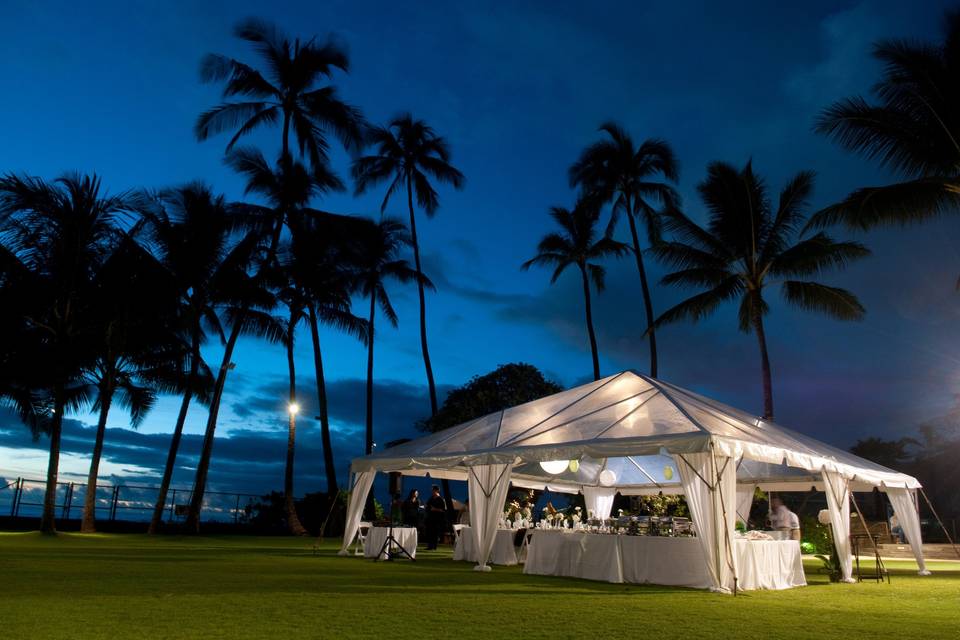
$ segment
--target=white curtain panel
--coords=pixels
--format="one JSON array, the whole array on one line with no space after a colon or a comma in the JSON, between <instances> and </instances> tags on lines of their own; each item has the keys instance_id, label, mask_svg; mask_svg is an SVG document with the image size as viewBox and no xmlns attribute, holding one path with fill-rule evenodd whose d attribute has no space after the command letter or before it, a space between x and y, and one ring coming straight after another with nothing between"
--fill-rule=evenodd
<instances>
[{"instance_id":1,"label":"white curtain panel","mask_svg":"<svg viewBox=\"0 0 960 640\"><path fill-rule=\"evenodd\" d=\"M736 517L746 525L748 521L755 493L756 485L738 485L736 493Z\"/></svg>"},{"instance_id":2,"label":"white curtain panel","mask_svg":"<svg viewBox=\"0 0 960 640\"><path fill-rule=\"evenodd\" d=\"M838 473L824 470L822 473L835 546L839 557L842 581L847 582L855 582L852 578L852 562L850 532L850 499L848 481Z\"/></svg>"},{"instance_id":3,"label":"white curtain panel","mask_svg":"<svg viewBox=\"0 0 960 640\"><path fill-rule=\"evenodd\" d=\"M357 534L367 496L373 483L376 473L375 469L354 473L354 481L349 497L343 542L339 555L344 556L348 555L348 548Z\"/></svg>"},{"instance_id":4,"label":"white curtain panel","mask_svg":"<svg viewBox=\"0 0 960 640\"><path fill-rule=\"evenodd\" d=\"M595 517L602 519L609 518L612 510L614 500L617 490L615 487L600 487L584 486L582 489L586 508L588 513L592 512Z\"/></svg>"},{"instance_id":5,"label":"white curtain panel","mask_svg":"<svg viewBox=\"0 0 960 640\"><path fill-rule=\"evenodd\" d=\"M674 456L688 506L697 532L697 536L712 584L711 591L730 592L734 589L736 578L736 555L733 550L732 542L735 523L736 495L736 466L734 458L718 455L712 452L680 454Z\"/></svg>"},{"instance_id":6,"label":"white curtain panel","mask_svg":"<svg viewBox=\"0 0 960 640\"><path fill-rule=\"evenodd\" d=\"M486 564L493 546L510 481L510 476L513 464L501 464L477 465L469 468L468 485L471 525L470 532L474 537L478 565L474 569L480 571L490 571L490 567Z\"/></svg>"},{"instance_id":7,"label":"white curtain panel","mask_svg":"<svg viewBox=\"0 0 960 640\"><path fill-rule=\"evenodd\" d=\"M911 545L919 570L919 575L928 575L932 574L926 567L922 549L921 530L918 512L916 506L916 491L903 488L893 488L887 487L886 491L907 541Z\"/></svg>"}]
</instances>

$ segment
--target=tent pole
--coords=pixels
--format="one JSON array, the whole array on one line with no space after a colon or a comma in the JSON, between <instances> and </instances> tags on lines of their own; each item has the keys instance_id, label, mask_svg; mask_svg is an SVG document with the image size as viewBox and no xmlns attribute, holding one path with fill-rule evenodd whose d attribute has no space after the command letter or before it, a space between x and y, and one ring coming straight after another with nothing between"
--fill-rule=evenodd
<instances>
[{"instance_id":1,"label":"tent pole","mask_svg":"<svg viewBox=\"0 0 960 640\"><path fill-rule=\"evenodd\" d=\"M937 521L954 551L960 558L960 551L954 542L927 495L921 486L920 488L920 492L923 496L927 504Z\"/></svg>"}]
</instances>

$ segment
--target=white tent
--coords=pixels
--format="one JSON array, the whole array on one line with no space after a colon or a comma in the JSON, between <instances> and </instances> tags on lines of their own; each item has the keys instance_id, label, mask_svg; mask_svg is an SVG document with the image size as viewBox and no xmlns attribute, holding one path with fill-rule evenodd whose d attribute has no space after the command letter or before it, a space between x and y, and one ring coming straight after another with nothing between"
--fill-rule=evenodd
<instances>
[{"instance_id":1,"label":"white tent","mask_svg":"<svg viewBox=\"0 0 960 640\"><path fill-rule=\"evenodd\" d=\"M342 554L355 537L365 499L377 471L468 481L471 515L479 556L478 570L489 570L486 564L508 485L573 493L583 492L588 508L600 516L609 515L614 494L685 494L715 590L732 590L738 570L730 542L737 512L748 508L754 487L782 491L826 490L844 580L851 580L849 493L877 488L888 494L912 546L922 574L927 573L922 557L915 492L920 486L915 478L891 470L788 429L675 386L632 371L625 372L499 412L353 461L351 492ZM577 460L556 474L547 473L539 462Z\"/></svg>"}]
</instances>

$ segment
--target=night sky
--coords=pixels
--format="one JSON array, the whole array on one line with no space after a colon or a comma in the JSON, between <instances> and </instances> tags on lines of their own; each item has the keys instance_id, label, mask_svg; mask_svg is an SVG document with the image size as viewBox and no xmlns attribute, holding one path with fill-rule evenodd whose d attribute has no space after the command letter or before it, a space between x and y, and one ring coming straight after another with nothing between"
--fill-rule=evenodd
<instances>
[{"instance_id":1,"label":"night sky","mask_svg":"<svg viewBox=\"0 0 960 640\"><path fill-rule=\"evenodd\" d=\"M429 122L453 146L453 162L468 178L463 191L441 190L438 215L417 220L427 272L438 287L427 299L431 355L441 392L507 362L529 361L565 387L583 383L592 373L579 282L572 270L550 288L548 271L518 269L550 226L547 207L574 203L565 172L603 120L616 119L638 140L658 136L671 142L681 162L680 190L689 216L704 219L695 188L713 159L743 165L749 158L775 194L797 170L818 172L814 209L832 203L854 188L891 180L871 163L850 155L811 131L817 111L836 99L867 91L879 74L869 44L883 37L939 38L944 3L865 2L743 3L535 3L468 8L442 3L307 2L266 4L208 2L6 3L0 23L0 169L51 178L69 170L99 173L111 193L141 187L159 188L201 178L232 199L242 198L242 182L221 163L227 135L197 144L191 129L198 114L219 101L219 87L199 83L200 56L215 51L256 64L252 51L230 34L237 19L257 15L302 38L332 33L350 48L351 70L334 78L343 96L377 124L406 109ZM875 256L823 281L857 292L869 313L863 323L840 323L788 308L771 292L772 311L767 321L778 422L845 448L864 436L900 437L954 409L960 375L957 222L950 218L934 224L851 236L871 246ZM249 340L239 346L228 381L211 471L211 487L257 492L281 487L286 430L286 365L282 348ZM661 331L661 378L755 413L761 410L759 359L755 337L738 332L733 305L700 324L675 324ZM401 327L378 333L376 441L415 435L413 423L430 412L418 339L416 289L393 287ZM608 288L595 305L602 374L649 367L637 273L632 259L609 265ZM328 329L323 336L339 475L363 449L365 351L361 345ZM112 413L101 474L105 481L155 482L162 467L179 401L167 397L135 433L120 410ZM7 413L0 416L0 476L44 477L47 441L32 442L28 430ZM66 424L61 470L67 480L86 477L93 417L79 414ZM323 488L318 424L307 418L298 433L297 493ZM194 408L174 485L189 486L206 414ZM378 188L362 199L339 193L314 203L319 209L371 215L384 195ZM297 354L304 417L316 415L309 335L303 332ZM683 292L656 286L652 294L657 312L680 300ZM250 140L272 156L278 149L279 130L270 129ZM334 168L346 178L349 159L334 155ZM204 355L218 363L221 351L212 344ZM389 211L406 217L402 198ZM652 264L652 283L664 273Z\"/></svg>"}]
</instances>

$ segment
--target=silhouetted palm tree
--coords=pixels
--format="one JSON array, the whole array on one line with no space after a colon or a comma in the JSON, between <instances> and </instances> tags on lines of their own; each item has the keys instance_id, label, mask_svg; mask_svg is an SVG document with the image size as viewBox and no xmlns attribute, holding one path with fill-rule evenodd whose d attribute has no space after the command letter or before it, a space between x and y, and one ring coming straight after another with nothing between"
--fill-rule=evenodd
<instances>
[{"instance_id":1,"label":"silhouetted palm tree","mask_svg":"<svg viewBox=\"0 0 960 640\"><path fill-rule=\"evenodd\" d=\"M200 352L210 331L223 343L226 339L217 311L224 292L231 287L230 280L246 277L250 246L249 242L231 245L230 240L236 221L233 212L222 196L216 196L204 184L194 183L161 192L145 211L150 248L175 280L179 295L178 312L183 339L189 343L188 368L180 385L182 397L154 511L148 531L154 534L160 527L185 423L191 402L195 398L205 405L209 403L213 377Z\"/></svg>"},{"instance_id":2,"label":"silhouetted palm tree","mask_svg":"<svg viewBox=\"0 0 960 640\"><path fill-rule=\"evenodd\" d=\"M259 151L247 148L236 150L227 157L227 163L247 179L245 194L255 193L267 199L268 206L245 204L232 206L237 215L237 224L247 230L247 240L256 251L251 254L251 274L240 279L244 283L233 302L230 315L231 329L213 391L204 439L191 498L191 504L185 525L188 531L198 531L200 513L216 428L219 408L236 341L240 334L249 331L278 343L286 333L285 323L269 315L276 303L272 292L284 285L284 273L277 260L281 235L285 224L295 224L301 210L315 194L322 192L338 181L325 164L316 166L312 173L288 154L282 154L275 167L271 167Z\"/></svg>"},{"instance_id":3,"label":"silhouetted palm tree","mask_svg":"<svg viewBox=\"0 0 960 640\"><path fill-rule=\"evenodd\" d=\"M370 222L355 240L357 289L360 294L369 299L367 378L366 385L366 420L365 453L370 454L373 448L373 377L376 310L378 306L390 324L396 328L398 320L386 289L387 282L393 280L403 283L417 281L423 285L432 288L432 282L410 267L408 261L398 258L404 246L410 243L406 227L398 221L386 217L378 223Z\"/></svg>"},{"instance_id":4,"label":"silhouetted palm tree","mask_svg":"<svg viewBox=\"0 0 960 640\"><path fill-rule=\"evenodd\" d=\"M302 525L296 510L294 494L294 473L296 426L296 416L299 410L299 404L297 400L294 350L296 327L305 315L305 309L308 304L307 299L301 288L294 286L288 286L279 294L288 307L288 318L286 334L284 338L288 369L289 388L288 401L288 436L284 478L284 504L288 530L294 535L306 535L307 531Z\"/></svg>"},{"instance_id":5,"label":"silhouetted palm tree","mask_svg":"<svg viewBox=\"0 0 960 640\"><path fill-rule=\"evenodd\" d=\"M130 214L130 206L125 195L104 197L100 191L100 179L95 176L67 175L51 183L37 178L9 174L0 178L0 236L9 256L14 256L31 276L33 302L22 310L37 336L37 351L31 355L44 365L43 381L38 381L45 415L39 427L50 436L50 449L41 525L42 532L55 532L55 504L62 424L65 412L86 405L88 390L82 379L83 370L92 365L97 355L85 330L93 277L116 244L118 219Z\"/></svg>"},{"instance_id":6,"label":"silhouetted palm tree","mask_svg":"<svg viewBox=\"0 0 960 640\"><path fill-rule=\"evenodd\" d=\"M561 207L551 207L550 215L562 231L545 235L538 245L536 256L522 265L522 269L526 270L533 266L545 266L554 268L550 281L552 285L569 266L576 266L581 275L585 307L585 315L592 356L593 374L596 381L600 378L598 347L593 323L590 284L591 280L599 293L605 289L605 268L597 262L610 257L619 257L630 252L629 246L611 239L609 230L598 238L597 228L599 221L599 201L592 199L581 199L572 211Z\"/></svg>"},{"instance_id":7,"label":"silhouetted palm tree","mask_svg":"<svg viewBox=\"0 0 960 640\"><path fill-rule=\"evenodd\" d=\"M322 83L330 79L336 70L348 71L348 57L344 48L332 40L320 44L314 38L302 43L299 39L291 40L269 23L258 19L247 19L238 23L233 32L237 37L251 44L260 57L266 71L262 73L253 67L224 55L208 54L202 59L200 74L204 82L226 82L222 96L227 101L202 114L196 123L195 132L200 142L219 132L236 130L225 151L230 152L239 139L264 125L282 124L281 156L289 155L291 127L295 135L300 155L308 155L312 168L327 166L328 135L333 135L348 149L357 148L361 142L364 123L359 110L340 100L334 86Z\"/></svg>"},{"instance_id":8,"label":"silhouetted palm tree","mask_svg":"<svg viewBox=\"0 0 960 640\"><path fill-rule=\"evenodd\" d=\"M360 220L338 215L309 211L305 211L291 237L289 260L286 266L291 285L298 290L298 296L305 301L305 320L309 325L313 350L319 413L328 496L335 496L338 491L335 462L332 447L319 327L321 322L355 337L365 344L368 338L367 322L351 312L351 296L356 277L352 270L353 255L348 246L355 230L362 228Z\"/></svg>"},{"instance_id":9,"label":"silhouetted palm tree","mask_svg":"<svg viewBox=\"0 0 960 640\"><path fill-rule=\"evenodd\" d=\"M462 173L450 164L451 154L447 142L422 120L414 120L410 114L404 114L395 118L385 127L372 128L367 139L375 149L374 154L355 160L352 170L358 196L374 185L390 181L380 209L383 214L392 195L399 189L406 189L410 222L409 226L417 274L420 309L420 335L431 405L431 415L437 414L438 406L436 389L427 341L424 282L413 201L415 195L419 206L432 218L439 206L438 194L431 184L431 179L462 189L464 179Z\"/></svg>"},{"instance_id":10,"label":"silhouetted palm tree","mask_svg":"<svg viewBox=\"0 0 960 640\"><path fill-rule=\"evenodd\" d=\"M674 188L665 181L675 183L678 178L677 163L672 150L666 142L656 139L647 139L637 147L624 129L615 123L606 122L599 129L607 134L606 138L587 147L569 171L570 184L606 202L612 200L613 206L609 229L614 229L620 214L626 215L631 235L633 250L639 274L645 309L650 353L650 370L652 378L658 376L658 360L653 308L637 230L637 219L643 224L649 244L654 244L659 241L661 234L661 213L656 207L668 209L677 208L679 198ZM656 180L660 175L666 181Z\"/></svg>"},{"instance_id":11,"label":"silhouetted palm tree","mask_svg":"<svg viewBox=\"0 0 960 640\"><path fill-rule=\"evenodd\" d=\"M98 354L92 366L85 370L85 379L92 388L93 408L99 415L84 502L81 532L90 534L96 530L95 517L97 483L108 416L113 405L117 404L130 412L132 426L137 429L155 402L158 391L174 391L189 349L180 339L177 314L177 290L171 274L129 235L124 234L117 247L94 276L91 338Z\"/></svg>"},{"instance_id":12,"label":"silhouetted palm tree","mask_svg":"<svg viewBox=\"0 0 960 640\"><path fill-rule=\"evenodd\" d=\"M797 240L797 231L805 221L804 211L813 187L814 175L810 172L797 173L783 189L775 206L770 200L764 182L754 174L750 163L741 171L726 163L716 162L709 165L707 179L698 185L698 191L709 213L708 224L704 229L677 210L665 218L665 227L676 239L658 244L653 250L656 256L678 270L662 278L663 284L697 288L704 290L663 313L657 320L657 325L684 319L699 320L709 315L725 302L739 301L739 329L757 335L761 356L764 418L772 420L774 413L770 365L763 319L770 310L764 295L764 287L780 284L785 302L805 310L819 312L840 320L860 320L866 311L853 293L808 279L831 269L841 269L853 260L869 255L869 251L859 243L835 241L823 233Z\"/></svg>"},{"instance_id":13,"label":"silhouetted palm tree","mask_svg":"<svg viewBox=\"0 0 960 640\"><path fill-rule=\"evenodd\" d=\"M877 102L871 103L859 96L836 102L820 115L815 128L849 150L879 161L880 165L901 175L904 181L884 186L860 188L844 200L817 213L809 223L815 228L843 222L847 227L867 229L882 224L918 222L946 213L956 213L960 204L960 86L960 12L952 12L945 17L945 41L937 44L904 40L886 40L875 44L873 56L884 65L882 79L872 88Z\"/></svg>"}]
</instances>

